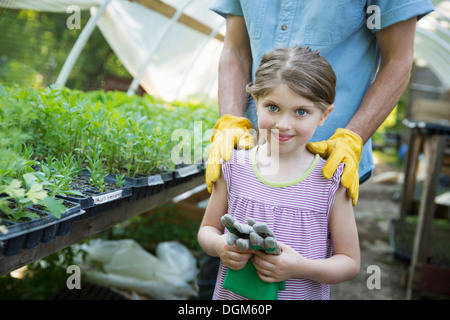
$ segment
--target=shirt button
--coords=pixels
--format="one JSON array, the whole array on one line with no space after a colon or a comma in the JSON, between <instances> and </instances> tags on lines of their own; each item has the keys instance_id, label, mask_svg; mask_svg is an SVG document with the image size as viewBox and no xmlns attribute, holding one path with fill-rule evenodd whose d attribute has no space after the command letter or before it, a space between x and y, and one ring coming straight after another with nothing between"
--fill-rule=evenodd
<instances>
[{"instance_id":1,"label":"shirt button","mask_svg":"<svg viewBox=\"0 0 450 320\"><path fill-rule=\"evenodd\" d=\"M281 28L284 32L287 28L287 27L285 24L281 26Z\"/></svg>"}]
</instances>

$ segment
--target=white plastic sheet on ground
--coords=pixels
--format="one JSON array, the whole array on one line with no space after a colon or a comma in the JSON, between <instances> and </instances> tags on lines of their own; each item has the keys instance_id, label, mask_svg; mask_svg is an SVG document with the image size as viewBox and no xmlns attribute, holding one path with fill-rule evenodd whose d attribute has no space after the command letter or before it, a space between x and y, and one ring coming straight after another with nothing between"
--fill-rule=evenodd
<instances>
[{"instance_id":1,"label":"white plastic sheet on ground","mask_svg":"<svg viewBox=\"0 0 450 320\"><path fill-rule=\"evenodd\" d=\"M157 247L157 256L152 255L145 250L134 240L109 241L100 239L95 239L83 245L83 249L87 252L86 265L81 266L82 275L86 280L99 285L134 291L148 295L153 299L164 300L187 299L197 296L197 291L191 283L195 282L197 271L196 260L185 246L175 241L159 243ZM105 272L99 271L92 267L92 261L100 262Z\"/></svg>"}]
</instances>

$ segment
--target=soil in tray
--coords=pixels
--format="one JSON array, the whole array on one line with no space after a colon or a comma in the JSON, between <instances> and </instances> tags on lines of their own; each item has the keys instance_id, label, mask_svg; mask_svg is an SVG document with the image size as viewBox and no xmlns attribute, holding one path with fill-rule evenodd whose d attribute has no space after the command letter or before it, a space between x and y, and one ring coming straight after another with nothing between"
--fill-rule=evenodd
<instances>
[{"instance_id":1,"label":"soil in tray","mask_svg":"<svg viewBox=\"0 0 450 320\"><path fill-rule=\"evenodd\" d=\"M115 183L117 180L117 174L125 174L124 178L125 184L130 185L130 184L136 187L140 187L144 186L149 185L159 184L158 179L151 180L151 176L152 177L160 176L163 181L166 182L172 180L173 176L173 171L170 171L162 169L157 169L149 173L137 172L131 175L130 175L128 171L124 168L121 172L117 172L113 174L108 175L107 177L111 183Z\"/></svg>"},{"instance_id":2,"label":"soil in tray","mask_svg":"<svg viewBox=\"0 0 450 320\"><path fill-rule=\"evenodd\" d=\"M1 220L5 220L12 221L18 223L23 223L31 220L31 218L27 217L23 217L17 220L13 219L15 218L8 215L4 212L0 210L0 218ZM31 212L29 213L37 214L41 217L43 217L48 216L44 214L31 209L27 207L26 206L23 210L26 212ZM13 210L15 210L17 207L15 202L13 201L8 201L8 207ZM0 220L0 224L2 224L1 222Z\"/></svg>"},{"instance_id":3,"label":"soil in tray","mask_svg":"<svg viewBox=\"0 0 450 320\"><path fill-rule=\"evenodd\" d=\"M32 214L37 214L40 218L44 218L52 215L48 212L46 207L42 205L34 204L35 205L31 205L33 209L37 210L33 210L27 207L23 209L25 210L23 211L34 213ZM0 219L5 220L12 221L18 223L23 223L32 220L31 218L27 217L23 217L17 220L15 220L6 214L4 212L0 211ZM63 205L68 209L72 208L78 205L78 204L67 201L63 201ZM12 209L16 209L15 202L11 201L9 203L9 207ZM1 225L1 220L0 223Z\"/></svg>"},{"instance_id":4,"label":"soil in tray","mask_svg":"<svg viewBox=\"0 0 450 320\"><path fill-rule=\"evenodd\" d=\"M62 204L68 209L70 209L74 207L78 206L78 204L67 201L64 200ZM45 206L41 205L32 205L33 208L42 211L47 212L47 208Z\"/></svg>"},{"instance_id":5,"label":"soil in tray","mask_svg":"<svg viewBox=\"0 0 450 320\"><path fill-rule=\"evenodd\" d=\"M1 211L0 212L0 219L3 221L0 221L0 225L2 225L4 220L10 221L18 223L23 223L32 220L31 218L27 217L23 217L17 220L15 220L10 216ZM29 212L36 214L37 214L41 217L46 217L47 215L41 213L30 209L29 208L25 208L24 211Z\"/></svg>"},{"instance_id":6,"label":"soil in tray","mask_svg":"<svg viewBox=\"0 0 450 320\"><path fill-rule=\"evenodd\" d=\"M83 193L83 191L91 190L92 191L100 192L98 188L94 187L90 182L90 178L87 176L78 176L73 179L71 183L71 189L78 190L82 193L88 196L92 195L91 194ZM116 191L118 188L115 184L107 181L104 182L103 191L101 192L107 192ZM71 195L72 198L75 195Z\"/></svg>"}]
</instances>

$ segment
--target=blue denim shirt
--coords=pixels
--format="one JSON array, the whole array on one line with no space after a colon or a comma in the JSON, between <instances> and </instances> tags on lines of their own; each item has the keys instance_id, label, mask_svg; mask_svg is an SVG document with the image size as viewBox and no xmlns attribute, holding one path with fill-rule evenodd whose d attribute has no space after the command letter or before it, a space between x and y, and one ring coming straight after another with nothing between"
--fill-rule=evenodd
<instances>
[{"instance_id":1,"label":"blue denim shirt","mask_svg":"<svg viewBox=\"0 0 450 320\"><path fill-rule=\"evenodd\" d=\"M252 72L253 77L264 53L279 47L308 46L314 51L320 49L320 53L332 66L337 76L335 108L323 126L317 129L311 141L327 140L337 128L344 128L357 110L365 94L375 77L379 64L380 56L375 36L376 32L391 25L415 16L421 17L433 10L430 0L316 0L312 1L300 0L216 0L210 9L225 17L229 14L244 16L250 40L253 61ZM364 146L359 169L360 178L374 168L371 139ZM256 109L252 99L246 111L246 115L256 127Z\"/></svg>"}]
</instances>

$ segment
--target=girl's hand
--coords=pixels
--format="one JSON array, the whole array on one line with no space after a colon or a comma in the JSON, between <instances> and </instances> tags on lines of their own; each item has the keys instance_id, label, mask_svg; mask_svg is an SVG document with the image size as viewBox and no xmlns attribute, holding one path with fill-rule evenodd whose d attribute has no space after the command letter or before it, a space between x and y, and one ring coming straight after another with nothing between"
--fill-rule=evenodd
<instances>
[{"instance_id":1,"label":"girl's hand","mask_svg":"<svg viewBox=\"0 0 450 320\"><path fill-rule=\"evenodd\" d=\"M216 247L216 251L218 255L221 259L225 266L231 269L235 270L239 270L243 268L251 257L254 251L251 248L246 251L242 251L238 249L236 245L231 246L226 243L226 234L220 236L220 240Z\"/></svg>"},{"instance_id":2,"label":"girl's hand","mask_svg":"<svg viewBox=\"0 0 450 320\"><path fill-rule=\"evenodd\" d=\"M279 255L272 255L259 251L255 251L252 261L261 279L266 282L280 282L298 276L298 270L302 263L308 260L302 256L289 246L279 242L282 253Z\"/></svg>"}]
</instances>

